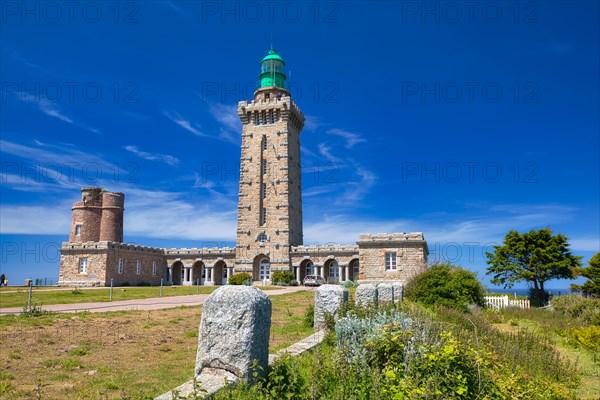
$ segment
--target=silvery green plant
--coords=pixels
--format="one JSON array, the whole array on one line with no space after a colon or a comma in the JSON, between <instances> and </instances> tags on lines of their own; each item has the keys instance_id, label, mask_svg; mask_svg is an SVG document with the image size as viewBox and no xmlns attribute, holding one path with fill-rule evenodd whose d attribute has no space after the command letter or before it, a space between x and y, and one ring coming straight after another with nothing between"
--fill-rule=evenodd
<instances>
[{"instance_id":1,"label":"silvery green plant","mask_svg":"<svg viewBox=\"0 0 600 400\"><path fill-rule=\"evenodd\" d=\"M364 346L368 341L377 340L383 336L385 326L393 324L399 329L404 330L411 330L415 322L403 313L396 310L378 312L373 316L361 318L357 316L353 315L348 316L341 319L337 322L335 327L337 343L341 354L345 360L352 363L357 362L364 362L367 358L368 353Z\"/></svg>"}]
</instances>

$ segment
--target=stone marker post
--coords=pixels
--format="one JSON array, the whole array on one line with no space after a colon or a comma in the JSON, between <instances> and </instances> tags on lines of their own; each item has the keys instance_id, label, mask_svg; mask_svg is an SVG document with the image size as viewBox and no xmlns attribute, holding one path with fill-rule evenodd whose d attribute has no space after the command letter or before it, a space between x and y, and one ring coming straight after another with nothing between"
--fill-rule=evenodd
<instances>
[{"instance_id":1,"label":"stone marker post","mask_svg":"<svg viewBox=\"0 0 600 400\"><path fill-rule=\"evenodd\" d=\"M362 283L357 286L355 296L356 300L356 304L361 306L366 307L374 305L377 305L378 299L378 292L376 284L366 283Z\"/></svg>"},{"instance_id":2,"label":"stone marker post","mask_svg":"<svg viewBox=\"0 0 600 400\"><path fill-rule=\"evenodd\" d=\"M315 292L314 327L316 331L322 330L325 326L325 314L328 313L332 315L337 319L341 305L348 301L348 293L347 289L339 285L326 284L319 287Z\"/></svg>"},{"instance_id":3,"label":"stone marker post","mask_svg":"<svg viewBox=\"0 0 600 400\"><path fill-rule=\"evenodd\" d=\"M388 282L382 282L377 285L378 296L378 300L379 304L388 303L390 303L394 301L394 292L392 283Z\"/></svg>"},{"instance_id":4,"label":"stone marker post","mask_svg":"<svg viewBox=\"0 0 600 400\"><path fill-rule=\"evenodd\" d=\"M393 283L392 281L392 286L393 292L394 302L402 302L404 298L404 283L399 281L394 281Z\"/></svg>"},{"instance_id":5,"label":"stone marker post","mask_svg":"<svg viewBox=\"0 0 600 400\"><path fill-rule=\"evenodd\" d=\"M254 287L228 285L215 290L204 302L199 330L198 349L195 370L196 376L200 375L205 368L209 370L214 369L226 371L245 381L252 381L255 370L260 376L267 371L272 307L269 298L260 290Z\"/></svg>"}]
</instances>

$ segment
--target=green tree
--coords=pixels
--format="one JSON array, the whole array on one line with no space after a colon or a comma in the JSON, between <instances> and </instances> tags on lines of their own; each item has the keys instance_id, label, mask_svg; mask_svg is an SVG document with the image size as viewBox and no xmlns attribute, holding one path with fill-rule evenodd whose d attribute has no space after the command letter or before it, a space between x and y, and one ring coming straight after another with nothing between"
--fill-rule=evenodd
<instances>
[{"instance_id":1,"label":"green tree","mask_svg":"<svg viewBox=\"0 0 600 400\"><path fill-rule=\"evenodd\" d=\"M590 259L587 267L576 270L577 275L582 276L588 279L583 285L577 285L575 284L571 285L571 290L581 292L586 295L600 297L600 252L598 252Z\"/></svg>"},{"instance_id":2,"label":"green tree","mask_svg":"<svg viewBox=\"0 0 600 400\"><path fill-rule=\"evenodd\" d=\"M531 297L534 304L547 304L547 295L544 288L545 282L554 279L574 279L577 268L581 266L581 257L572 255L569 249L568 238L562 234L554 235L550 228L545 228L538 230L533 230L521 234L514 230L510 230L506 235L501 246L494 246L494 253L486 252L486 261L489 265L487 275L493 275L492 284L502 285L506 288L511 288L515 282L526 281L532 285Z\"/></svg>"},{"instance_id":3,"label":"green tree","mask_svg":"<svg viewBox=\"0 0 600 400\"><path fill-rule=\"evenodd\" d=\"M449 263L436 264L426 271L412 278L405 287L405 294L407 298L425 305L443 305L452 308L461 309L465 310L469 304L476 304L480 306L484 306L484 291L482 285L477 279L475 273Z\"/></svg>"}]
</instances>

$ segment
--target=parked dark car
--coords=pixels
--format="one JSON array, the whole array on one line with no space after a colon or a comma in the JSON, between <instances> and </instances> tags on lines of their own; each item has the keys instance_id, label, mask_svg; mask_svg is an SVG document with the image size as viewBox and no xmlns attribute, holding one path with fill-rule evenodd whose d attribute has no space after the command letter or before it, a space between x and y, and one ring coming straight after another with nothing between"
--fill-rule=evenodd
<instances>
[{"instance_id":1,"label":"parked dark car","mask_svg":"<svg viewBox=\"0 0 600 400\"><path fill-rule=\"evenodd\" d=\"M307 275L304 279L303 284L306 286L319 286L325 284L325 281L321 276L317 275Z\"/></svg>"}]
</instances>

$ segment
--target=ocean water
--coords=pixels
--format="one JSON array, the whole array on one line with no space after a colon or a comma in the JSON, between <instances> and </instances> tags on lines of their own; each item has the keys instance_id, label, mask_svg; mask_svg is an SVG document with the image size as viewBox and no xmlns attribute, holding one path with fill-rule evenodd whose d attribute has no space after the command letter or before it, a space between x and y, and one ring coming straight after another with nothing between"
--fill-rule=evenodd
<instances>
[{"instance_id":1,"label":"ocean water","mask_svg":"<svg viewBox=\"0 0 600 400\"><path fill-rule=\"evenodd\" d=\"M530 293L528 288L515 288L509 289L489 287L487 292L494 293L505 293L508 295L526 296ZM564 288L558 289L553 288L551 289L545 289L553 296L567 295L571 293L568 288Z\"/></svg>"}]
</instances>

